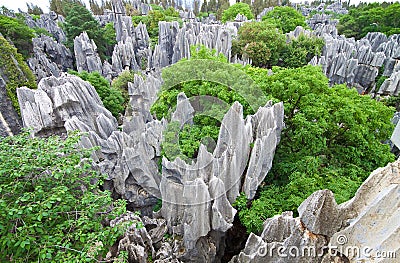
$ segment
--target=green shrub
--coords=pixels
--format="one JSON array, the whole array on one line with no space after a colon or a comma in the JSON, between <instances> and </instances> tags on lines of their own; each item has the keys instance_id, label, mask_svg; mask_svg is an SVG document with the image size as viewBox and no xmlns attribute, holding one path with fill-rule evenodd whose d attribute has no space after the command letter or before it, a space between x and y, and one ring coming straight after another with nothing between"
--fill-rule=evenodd
<instances>
[{"instance_id":1,"label":"green shrub","mask_svg":"<svg viewBox=\"0 0 400 263\"><path fill-rule=\"evenodd\" d=\"M289 68L296 68L304 66L308 64L312 58L316 55L321 55L322 49L324 45L324 39L314 36L307 36L302 34L297 38L291 39L290 43L287 43L280 53L280 58L282 62L279 63L281 66Z\"/></svg>"},{"instance_id":2,"label":"green shrub","mask_svg":"<svg viewBox=\"0 0 400 263\"><path fill-rule=\"evenodd\" d=\"M4 38L11 40L14 45L17 49L20 54L22 54L25 59L29 57L33 49L32 39L35 35L34 34L34 30L28 27L22 19L13 18L2 15L0 15L0 32Z\"/></svg>"},{"instance_id":3,"label":"green shrub","mask_svg":"<svg viewBox=\"0 0 400 263\"><path fill-rule=\"evenodd\" d=\"M111 85L112 87L125 93L128 94L128 82L134 83L134 77L135 73L134 71L126 70L119 75L119 76L113 80Z\"/></svg>"},{"instance_id":4,"label":"green shrub","mask_svg":"<svg viewBox=\"0 0 400 263\"><path fill-rule=\"evenodd\" d=\"M94 86L106 109L107 109L118 119L119 115L124 113L128 98L127 93L120 89L119 88L111 87L108 81L102 76L97 71L90 73L83 71L79 73L75 71L69 71L70 74L73 74L78 76L82 79L89 82Z\"/></svg>"},{"instance_id":5,"label":"green shrub","mask_svg":"<svg viewBox=\"0 0 400 263\"><path fill-rule=\"evenodd\" d=\"M2 75L6 82L7 95L10 99L14 108L20 114L20 110L16 90L19 87L26 86L30 88L36 88L36 83L35 78L32 72L24 61L22 55L18 53L16 48L11 45L4 37L0 36L0 68Z\"/></svg>"},{"instance_id":6,"label":"green shrub","mask_svg":"<svg viewBox=\"0 0 400 263\"><path fill-rule=\"evenodd\" d=\"M265 181L266 185L260 190L260 198L253 201L250 207L242 208L239 212L240 219L249 231L257 232L261 230L263 221L267 218L287 210L295 211L300 204L312 193L317 190L324 189L332 190L338 203L344 202L353 196L359 186L373 170L394 160L394 156L390 152L389 146L381 143L389 138L393 130L392 118L394 109L385 106L367 96L360 96L355 89L350 89L343 85L329 87L328 80L324 75L319 67L307 66L302 68L292 69L274 68L274 74L269 76L267 70L245 67L247 72L266 92L284 103L285 107L285 122L286 128L282 131L281 141L277 148L272 168ZM243 204L244 200L237 200Z\"/></svg>"},{"instance_id":7,"label":"green shrub","mask_svg":"<svg viewBox=\"0 0 400 263\"><path fill-rule=\"evenodd\" d=\"M276 6L273 10L269 12L264 16L263 15L262 20L274 25L278 28L284 33L287 33L294 30L297 26L301 26L305 28L307 27L305 20L306 19L300 12L293 8L288 6Z\"/></svg>"},{"instance_id":8,"label":"green shrub","mask_svg":"<svg viewBox=\"0 0 400 263\"><path fill-rule=\"evenodd\" d=\"M120 200L113 202L108 191L100 191L99 186L102 182L103 177L92 169L90 160L91 150L77 149L75 146L80 137L75 134L70 134L67 139L63 140L58 137L49 137L48 139L32 138L26 132L19 135L0 139L0 240L0 262L45 262L84 262L102 260L110 248L125 231L126 225L112 228L106 223L125 212L125 201Z\"/></svg>"},{"instance_id":9,"label":"green shrub","mask_svg":"<svg viewBox=\"0 0 400 263\"><path fill-rule=\"evenodd\" d=\"M245 54L252 59L253 66L262 67L270 67L274 65L277 65L280 54L286 43L285 36L273 25L265 21L261 22L254 22L246 23L239 28L238 35L239 35L238 39L233 41L232 46L232 53L241 56Z\"/></svg>"},{"instance_id":10,"label":"green shrub","mask_svg":"<svg viewBox=\"0 0 400 263\"><path fill-rule=\"evenodd\" d=\"M240 2L231 6L222 12L222 22L224 23L228 21L232 21L236 18L237 14L241 14L246 16L248 19L252 19L255 17L254 16L249 5L245 3Z\"/></svg>"}]
</instances>

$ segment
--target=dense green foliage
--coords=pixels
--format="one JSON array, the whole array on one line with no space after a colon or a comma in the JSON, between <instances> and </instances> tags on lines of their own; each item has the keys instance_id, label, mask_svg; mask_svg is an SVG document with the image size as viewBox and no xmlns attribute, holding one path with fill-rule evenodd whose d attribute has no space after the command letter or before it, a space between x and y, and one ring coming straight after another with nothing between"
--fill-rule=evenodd
<instances>
[{"instance_id":1,"label":"dense green foliage","mask_svg":"<svg viewBox=\"0 0 400 263\"><path fill-rule=\"evenodd\" d=\"M273 10L269 12L264 16L263 15L262 20L274 25L285 33L292 31L298 26L307 27L305 20L306 18L298 11L291 7L287 6L276 6Z\"/></svg>"},{"instance_id":2,"label":"dense green foliage","mask_svg":"<svg viewBox=\"0 0 400 263\"><path fill-rule=\"evenodd\" d=\"M315 36L307 36L302 34L297 38L290 39L290 42L286 44L280 53L280 60L278 64L280 66L288 68L294 68L301 67L308 64L312 58L316 55L320 55L323 47L325 43L323 39Z\"/></svg>"},{"instance_id":3,"label":"dense green foliage","mask_svg":"<svg viewBox=\"0 0 400 263\"><path fill-rule=\"evenodd\" d=\"M366 4L351 8L348 14L341 17L340 22L337 27L340 34L343 34L347 37L355 37L357 40L363 37L369 32L381 32L387 35L398 34L400 33L400 3L395 3L391 4L385 3L381 4L377 3L373 3L369 4Z\"/></svg>"},{"instance_id":4,"label":"dense green foliage","mask_svg":"<svg viewBox=\"0 0 400 263\"><path fill-rule=\"evenodd\" d=\"M108 191L100 191L98 186L102 183L101 176L91 168L90 158L91 150L76 150L75 146L79 139L77 135L72 134L64 141L58 137L51 137L47 139L31 138L27 132L19 135L0 139L0 262L84 262L101 260L110 248L124 232L124 226L111 228L108 224L109 220L125 212L125 202L121 200L113 202Z\"/></svg>"},{"instance_id":5,"label":"dense green foliage","mask_svg":"<svg viewBox=\"0 0 400 263\"><path fill-rule=\"evenodd\" d=\"M267 21L260 22L245 23L238 31L238 38L232 42L232 52L242 58L247 57L251 58L253 66L270 68L273 66L278 66L294 68L303 66L308 64L312 57L320 54L324 45L324 41L320 38L312 36L301 35L297 38L290 39L286 40L286 36L274 25Z\"/></svg>"},{"instance_id":6,"label":"dense green foliage","mask_svg":"<svg viewBox=\"0 0 400 263\"><path fill-rule=\"evenodd\" d=\"M125 107L127 103L128 99L127 93L124 90L110 86L109 82L97 71L90 73L83 71L79 73L75 71L69 71L70 74L73 74L78 76L84 80L89 82L94 86L106 109L107 109L118 119L119 115L124 113Z\"/></svg>"},{"instance_id":7,"label":"dense green foliage","mask_svg":"<svg viewBox=\"0 0 400 263\"><path fill-rule=\"evenodd\" d=\"M26 25L22 19L13 18L2 15L0 15L0 33L7 39L11 41L17 49L19 53L23 55L25 59L28 58L33 48L32 42L32 38L35 37L34 31Z\"/></svg>"},{"instance_id":8,"label":"dense green foliage","mask_svg":"<svg viewBox=\"0 0 400 263\"><path fill-rule=\"evenodd\" d=\"M151 111L154 114L160 119L163 117L169 119L171 113L176 106L177 100L177 95L183 91L188 98L197 97L196 104L202 114L196 114L193 120L193 125L186 124L184 127L179 127L179 123L171 123L168 128L164 136L163 149L163 155L172 160L178 156L183 159L196 157L201 142L206 145L211 152L214 144L218 137L220 121L230 106L234 101L239 101L244 107L244 115L253 114L253 112L247 101L235 91L224 85L214 82L195 80L197 81L190 81L176 85L167 89L163 88L158 99L152 106ZM221 54L217 55L214 49L212 52L203 46L197 47L195 46L191 48L191 60L202 59L206 59L223 63L227 63L227 59ZM217 100L211 100L207 96L211 96ZM182 63L184 60L177 63Z\"/></svg>"},{"instance_id":9,"label":"dense green foliage","mask_svg":"<svg viewBox=\"0 0 400 263\"><path fill-rule=\"evenodd\" d=\"M233 53L245 55L252 59L253 65L260 67L270 67L277 64L279 57L279 53L285 45L285 36L273 25L266 22L253 22L249 23L245 23L239 30L239 39L232 42Z\"/></svg>"},{"instance_id":10,"label":"dense green foliage","mask_svg":"<svg viewBox=\"0 0 400 263\"><path fill-rule=\"evenodd\" d=\"M1 74L6 81L6 85L7 95L10 99L14 108L19 114L19 105L16 90L19 87L26 86L32 88L36 88L36 83L35 78L32 72L24 61L22 55L18 53L16 48L11 45L4 37L0 36L0 68Z\"/></svg>"},{"instance_id":11,"label":"dense green foliage","mask_svg":"<svg viewBox=\"0 0 400 263\"><path fill-rule=\"evenodd\" d=\"M121 72L119 76L117 78L113 79L111 86L116 89L120 90L125 93L124 97L128 95L128 82L134 82L134 78L135 72L127 70L126 70L122 72Z\"/></svg>"},{"instance_id":12,"label":"dense green foliage","mask_svg":"<svg viewBox=\"0 0 400 263\"><path fill-rule=\"evenodd\" d=\"M96 44L99 54L102 59L106 59L106 52L108 49L108 42L110 41L110 37L106 40L104 36L104 31L101 27L99 23L87 9L83 6L79 4L71 4L65 9L66 15L65 22L63 25L67 38L66 46L72 49L74 42L74 37L79 36L82 32L86 31L90 39L92 39Z\"/></svg>"},{"instance_id":13,"label":"dense green foliage","mask_svg":"<svg viewBox=\"0 0 400 263\"><path fill-rule=\"evenodd\" d=\"M183 23L179 16L179 12L174 9L175 8L170 7L164 10L163 8L158 6L156 9L154 9L148 13L149 14L145 16L135 15L137 16L132 16L132 19L134 26L137 26L140 22L146 25L147 30L152 43L154 45L158 43L158 30L159 32L158 23L161 21L168 21L166 22L178 21L179 23Z\"/></svg>"},{"instance_id":14,"label":"dense green foliage","mask_svg":"<svg viewBox=\"0 0 400 263\"><path fill-rule=\"evenodd\" d=\"M67 13L67 9L74 5L79 5L84 6L83 2L80 0L51 0L49 1L50 7L50 11L54 11L56 13L65 17L66 17Z\"/></svg>"},{"instance_id":15,"label":"dense green foliage","mask_svg":"<svg viewBox=\"0 0 400 263\"><path fill-rule=\"evenodd\" d=\"M246 16L249 19L253 19L254 17L254 15L253 15L249 5L248 4L239 2L231 6L227 9L223 11L222 16L222 22L224 23L228 21L232 21L236 18L237 14L241 14Z\"/></svg>"},{"instance_id":16,"label":"dense green foliage","mask_svg":"<svg viewBox=\"0 0 400 263\"><path fill-rule=\"evenodd\" d=\"M328 80L318 67L307 66L302 68L294 69L274 68L274 75L268 76L267 70L248 67L245 69L264 90L275 98L285 103L285 121L286 127L282 133L281 140L276 152L272 169L265 180L267 184L261 191L260 198L252 202L252 206L248 208L243 206L244 202L243 197L237 202L241 208L239 215L242 222L249 231L260 231L264 219L288 210L295 210L305 198L315 191L321 189L331 189L335 194L335 198L339 203L348 200L355 192L360 184L369 174L373 170L394 160L394 156L390 153L389 146L381 143L390 137L393 127L390 121L394 111L393 108L389 108L367 96L359 96L355 89L350 89L343 85L329 87Z\"/></svg>"}]
</instances>

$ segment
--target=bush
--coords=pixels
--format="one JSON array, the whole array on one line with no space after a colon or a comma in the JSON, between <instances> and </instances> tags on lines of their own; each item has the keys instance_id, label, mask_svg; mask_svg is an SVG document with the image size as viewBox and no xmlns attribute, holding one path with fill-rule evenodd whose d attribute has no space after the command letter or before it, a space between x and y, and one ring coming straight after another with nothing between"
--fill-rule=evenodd
<instances>
[{"instance_id":1,"label":"bush","mask_svg":"<svg viewBox=\"0 0 400 263\"><path fill-rule=\"evenodd\" d=\"M293 8L288 6L276 6L273 10L269 12L264 16L263 15L262 20L274 25L278 28L284 33L287 33L294 30L297 26L308 27L305 21L305 17L299 12Z\"/></svg>"},{"instance_id":2,"label":"bush","mask_svg":"<svg viewBox=\"0 0 400 263\"><path fill-rule=\"evenodd\" d=\"M90 73L83 71L79 73L75 71L69 71L69 73L78 76L82 79L92 84L95 88L97 92L103 103L104 107L112 113L114 117L118 118L120 114L124 114L125 109L128 99L127 93L118 88L111 87L108 81L102 76L97 71Z\"/></svg>"},{"instance_id":3,"label":"bush","mask_svg":"<svg viewBox=\"0 0 400 263\"><path fill-rule=\"evenodd\" d=\"M70 134L66 140L62 140L58 137L51 137L47 139L33 138L26 132L16 136L0 139L0 251L0 262L33 262L39 261L54 262L83 262L94 261L104 258L108 250L124 232L123 226L111 228L106 222L125 212L125 202L121 200L113 202L110 196L110 192L103 192L98 189L103 177L91 169L90 150L81 150L74 147L80 138L75 134Z\"/></svg>"},{"instance_id":4,"label":"bush","mask_svg":"<svg viewBox=\"0 0 400 263\"><path fill-rule=\"evenodd\" d=\"M308 64L312 58L316 55L321 55L322 49L324 45L324 39L314 36L307 36L302 34L297 38L291 39L289 43L288 42L280 53L280 57L281 61L280 66L291 68L296 68L304 66Z\"/></svg>"},{"instance_id":5,"label":"bush","mask_svg":"<svg viewBox=\"0 0 400 263\"><path fill-rule=\"evenodd\" d=\"M254 16L249 5L248 4L239 2L231 6L227 9L223 11L222 16L222 22L224 23L228 21L232 21L236 18L237 14L241 14L246 16L248 19L252 19L255 17Z\"/></svg>"},{"instance_id":6,"label":"bush","mask_svg":"<svg viewBox=\"0 0 400 263\"><path fill-rule=\"evenodd\" d=\"M232 46L233 54L236 54L240 56L246 55L252 59L253 66L262 67L270 67L277 64L281 51L285 45L285 37L275 26L270 24L267 22L252 22L250 23L246 23L240 28L238 33L239 37L238 40L233 41Z\"/></svg>"},{"instance_id":7,"label":"bush","mask_svg":"<svg viewBox=\"0 0 400 263\"><path fill-rule=\"evenodd\" d=\"M248 231L259 232L262 228L262 224L265 219L281 212L290 210L295 211L300 204L314 191L322 189L328 189L332 190L338 203L344 202L352 197L361 183L373 170L394 160L394 156L390 152L389 146L381 143L389 138L393 130L392 118L394 109L385 106L367 96L360 96L355 89L350 89L343 85L329 87L328 80L324 75L319 67L308 66L297 69L284 69L274 68L274 74L269 76L267 70L246 67L246 70L265 91L285 104L285 123L286 127L282 132L281 141L277 148L272 168L265 181L266 185L260 192L260 198L252 202L251 207L242 208L239 214L242 223L247 227ZM243 199L237 201L243 204Z\"/></svg>"},{"instance_id":8,"label":"bush","mask_svg":"<svg viewBox=\"0 0 400 263\"><path fill-rule=\"evenodd\" d=\"M23 20L9 17L0 14L0 32L5 38L10 40L14 45L17 49L19 53L23 55L24 59L27 59L30 55L32 53L33 49L32 39L35 35L33 30L27 26Z\"/></svg>"},{"instance_id":9,"label":"bush","mask_svg":"<svg viewBox=\"0 0 400 263\"><path fill-rule=\"evenodd\" d=\"M4 37L0 36L0 67L1 75L6 81L6 85L7 95L11 101L13 106L19 114L20 110L16 90L19 87L26 86L30 88L36 88L36 83L35 78L32 72L24 61L22 55L18 53L16 48L11 45Z\"/></svg>"},{"instance_id":10,"label":"bush","mask_svg":"<svg viewBox=\"0 0 400 263\"><path fill-rule=\"evenodd\" d=\"M74 42L75 37L80 35L82 32L86 31L90 39L92 39L96 44L99 55L104 60L106 57L107 46L107 42L104 36L104 30L100 26L99 22L94 18L90 11L80 4L72 4L65 8L66 15L65 22L63 25L63 28L65 32L67 37L66 46L71 49L73 48Z\"/></svg>"}]
</instances>

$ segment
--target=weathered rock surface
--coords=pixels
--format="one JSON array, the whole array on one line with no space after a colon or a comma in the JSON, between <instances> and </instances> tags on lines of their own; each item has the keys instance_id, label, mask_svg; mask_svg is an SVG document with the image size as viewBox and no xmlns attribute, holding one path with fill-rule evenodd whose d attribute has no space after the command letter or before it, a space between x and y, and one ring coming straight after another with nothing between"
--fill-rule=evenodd
<instances>
[{"instance_id":1,"label":"weathered rock surface","mask_svg":"<svg viewBox=\"0 0 400 263\"><path fill-rule=\"evenodd\" d=\"M59 26L58 24L64 22L64 18L60 15L56 14L56 13L52 11L49 13L40 15L40 17L38 20L34 20L30 14L24 13L23 13L25 20L25 22L29 27L33 28L37 27L45 29L51 34L52 34L57 41L58 43L62 43L66 40L66 36L63 30Z\"/></svg>"},{"instance_id":2,"label":"weathered rock surface","mask_svg":"<svg viewBox=\"0 0 400 263\"><path fill-rule=\"evenodd\" d=\"M183 242L186 252L181 256L187 260L202 262L202 260L213 261L217 259L216 250L207 257L203 256L209 253L203 249L220 245L224 233L231 227L236 211L232 206L241 191L245 191L249 198L253 197L258 186L271 167L272 157L280 138L280 132L283 127L283 103L261 107L255 115L243 119L242 106L236 101L225 115L222 121L217 145L213 153L209 153L204 145L200 147L197 160L189 165L178 158L171 162L164 158L162 176L160 187L163 204L160 214L166 219L170 233L183 235ZM188 110L187 113L176 114L173 116L189 116L193 108L182 106L176 110ZM244 176L245 186L242 186L243 174L248 163L249 164L248 173ZM250 144L254 142L256 146L251 151ZM201 239L201 244L208 244L203 247L198 245ZM185 105L183 93L181 102ZM191 118L183 117L184 121ZM209 239L203 239L206 235Z\"/></svg>"},{"instance_id":3,"label":"weathered rock surface","mask_svg":"<svg viewBox=\"0 0 400 263\"><path fill-rule=\"evenodd\" d=\"M52 76L56 77L60 77L61 73L73 68L73 57L69 49L68 49L62 44L56 42L50 37L42 35L38 38L32 38L33 46L33 50L34 56L28 59L27 63L33 72L36 76L38 81L43 78Z\"/></svg>"},{"instance_id":4,"label":"weathered rock surface","mask_svg":"<svg viewBox=\"0 0 400 263\"><path fill-rule=\"evenodd\" d=\"M299 206L299 218L293 218L290 211L266 220L264 224L264 229L260 237L252 233L247 241L246 246L241 253L233 258L230 262L359 262L364 260L374 262L394 262L394 256L400 252L400 224L399 218L400 192L400 160L375 170L360 187L352 199L338 206L329 190L316 191ZM382 257L384 252L387 257Z\"/></svg>"},{"instance_id":5,"label":"weathered rock surface","mask_svg":"<svg viewBox=\"0 0 400 263\"><path fill-rule=\"evenodd\" d=\"M67 74L59 78L51 77L42 79L39 83L37 90L32 90L25 87L17 89L17 93L21 110L22 119L25 127L31 127L36 135L58 134L77 129L86 132L93 131L104 136L109 136L109 131L116 129L117 123L115 119L108 110L105 109L95 89L89 83L82 80L78 77Z\"/></svg>"},{"instance_id":6,"label":"weathered rock surface","mask_svg":"<svg viewBox=\"0 0 400 263\"><path fill-rule=\"evenodd\" d=\"M18 133L21 129L22 125L20 118L12 105L11 100L8 98L6 88L6 82L3 78L3 76L0 76L0 137L11 136Z\"/></svg>"},{"instance_id":7,"label":"weathered rock surface","mask_svg":"<svg viewBox=\"0 0 400 263\"><path fill-rule=\"evenodd\" d=\"M76 64L78 72L86 71L88 72L92 72L96 71L102 74L102 63L100 58L97 52L97 47L94 41L90 39L87 33L83 31L79 36L75 37L74 42L74 51L76 60Z\"/></svg>"},{"instance_id":8,"label":"weathered rock surface","mask_svg":"<svg viewBox=\"0 0 400 263\"><path fill-rule=\"evenodd\" d=\"M100 171L109 175L104 187L112 191L115 195L120 196L128 200L132 208L150 209L157 201L156 197L160 197L158 185L160 180L156 157L160 155L160 146L162 139L162 132L166 125L165 121L154 121L145 123L144 117L138 113L134 116L127 114L122 131L117 130L117 121L103 105L93 86L77 77L68 74L58 78L52 77L42 79L39 83L37 91L24 88L18 88L18 94L24 126L33 128L34 135L43 136L51 134L62 134L69 130L79 130L89 134L83 137L81 143L82 147L91 148L99 145L101 149L93 153L92 157L97 162L97 166ZM138 90L146 91L147 88L153 92L144 93L149 103L153 101L159 85L152 88L145 86L151 83L161 85L149 78L149 82L143 82ZM134 104L133 100L141 98L132 94L131 103Z\"/></svg>"}]
</instances>

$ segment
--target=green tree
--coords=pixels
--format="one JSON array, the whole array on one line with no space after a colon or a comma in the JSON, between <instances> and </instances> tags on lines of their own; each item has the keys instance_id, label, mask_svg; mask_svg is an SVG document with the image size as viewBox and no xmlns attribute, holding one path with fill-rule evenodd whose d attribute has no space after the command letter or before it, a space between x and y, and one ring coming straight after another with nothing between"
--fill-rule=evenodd
<instances>
[{"instance_id":1,"label":"green tree","mask_svg":"<svg viewBox=\"0 0 400 263\"><path fill-rule=\"evenodd\" d=\"M241 27L239 28L238 35L239 35L238 40L234 40L232 44L232 53L241 56L245 55L252 59L253 65L259 67L270 67L274 65L277 65L280 53L285 45L285 37L275 26L264 21L262 22L254 22L246 23Z\"/></svg>"},{"instance_id":2,"label":"green tree","mask_svg":"<svg viewBox=\"0 0 400 263\"><path fill-rule=\"evenodd\" d=\"M81 0L50 0L49 4L50 6L50 11L54 11L56 13L65 17L66 17L67 14L66 9L70 8L71 5L73 5L77 4L83 6L85 6L84 5Z\"/></svg>"},{"instance_id":3,"label":"green tree","mask_svg":"<svg viewBox=\"0 0 400 263\"><path fill-rule=\"evenodd\" d=\"M10 99L14 108L15 108L18 113L20 112L16 91L18 87L26 86L32 88L36 88L36 83L34 75L25 62L21 54L18 53L16 48L11 45L4 37L0 35L0 69L1 75L6 81L6 85L7 95Z\"/></svg>"},{"instance_id":4,"label":"green tree","mask_svg":"<svg viewBox=\"0 0 400 263\"><path fill-rule=\"evenodd\" d=\"M28 9L28 13L34 15L39 15L43 14L43 10L38 6L32 3L26 3L27 9Z\"/></svg>"},{"instance_id":5,"label":"green tree","mask_svg":"<svg viewBox=\"0 0 400 263\"><path fill-rule=\"evenodd\" d=\"M274 24L275 26L283 31L283 33L287 33L294 30L297 26L307 27L307 25L305 21L305 17L299 12L293 8L288 6L278 6L273 8L273 10L269 12L264 16L262 18L263 21L266 21L271 24Z\"/></svg>"},{"instance_id":6,"label":"green tree","mask_svg":"<svg viewBox=\"0 0 400 263\"><path fill-rule=\"evenodd\" d=\"M294 69L274 68L274 75L269 75L266 69L245 68L253 78L266 92L285 104L285 122L286 128L282 131L281 140L276 151L272 168L265 181L267 185L261 189L260 198L253 201L251 207L244 207L239 213L242 223L251 231L257 232L262 228L262 224L265 219L283 211L294 210L313 192L320 189L331 189L335 194L336 200L340 203L345 201L352 197L359 186L373 170L394 160L394 156L390 152L389 146L381 143L389 138L393 130L393 125L390 121L393 115L394 109L385 106L367 96L360 96L355 89L350 89L343 85L329 87L328 80L324 75L319 67L307 66L302 68ZM243 204L243 199L237 201Z\"/></svg>"},{"instance_id":7,"label":"green tree","mask_svg":"<svg viewBox=\"0 0 400 263\"><path fill-rule=\"evenodd\" d=\"M35 36L33 30L27 26L23 20L15 18L8 17L4 15L0 15L0 33L7 39L12 42L17 49L20 54L22 54L25 59L29 57L33 50L32 38Z\"/></svg>"},{"instance_id":8,"label":"green tree","mask_svg":"<svg viewBox=\"0 0 400 263\"><path fill-rule=\"evenodd\" d=\"M324 39L314 36L307 36L302 33L299 37L291 39L289 43L288 42L280 53L280 57L281 61L278 65L289 68L294 68L301 67L307 65L312 58L316 55L320 55L322 51L324 44Z\"/></svg>"},{"instance_id":9,"label":"green tree","mask_svg":"<svg viewBox=\"0 0 400 263\"><path fill-rule=\"evenodd\" d=\"M151 112L156 115L158 119L165 118L170 119L171 110L176 107L177 99L177 95L183 91L188 98L200 96L200 98L195 102L198 108L201 108L201 114L196 114L193 120L193 125L186 124L184 127L180 127L179 123L170 123L164 136L165 139L162 145L163 155L172 160L179 156L183 160L196 157L201 142L212 152L214 144L218 137L220 122L230 105L237 101L243 105L245 115L252 114L253 111L246 100L237 92L224 85L215 82L195 80L179 84L167 89L163 88L158 99L151 107ZM227 63L227 58L221 54L217 54L215 50L210 50L203 46L191 46L191 60L205 60L205 59L222 63ZM183 73L179 69L180 65L185 66L184 62L188 60L182 59L171 71ZM200 99L204 96L210 96L218 100ZM168 69L163 71L163 76L169 73ZM221 77L233 77L225 75ZM225 102L222 104L218 102Z\"/></svg>"},{"instance_id":10,"label":"green tree","mask_svg":"<svg viewBox=\"0 0 400 263\"><path fill-rule=\"evenodd\" d=\"M110 87L109 82L103 77L97 71L90 73L83 71L79 73L75 71L69 71L69 73L78 76L82 79L89 82L94 86L106 109L107 109L118 119L120 114L124 114L126 103L127 105L128 99L127 93L123 90L114 87Z\"/></svg>"},{"instance_id":11,"label":"green tree","mask_svg":"<svg viewBox=\"0 0 400 263\"><path fill-rule=\"evenodd\" d=\"M55 262L93 262L103 259L110 248L124 232L124 226L112 228L106 223L125 212L125 202L121 200L113 202L108 191L100 191L99 186L102 182L103 176L93 170L90 160L91 151L75 148L80 136L71 134L64 140L58 137L50 137L46 139L36 138L31 138L29 132L14 136L0 139L0 240L0 262L34 262L38 261Z\"/></svg>"},{"instance_id":12,"label":"green tree","mask_svg":"<svg viewBox=\"0 0 400 263\"><path fill-rule=\"evenodd\" d=\"M222 18L222 22L232 21L236 18L237 14L241 14L246 16L248 19L252 19L255 17L254 16L249 5L245 3L236 3L224 11L223 10Z\"/></svg>"},{"instance_id":13,"label":"green tree","mask_svg":"<svg viewBox=\"0 0 400 263\"><path fill-rule=\"evenodd\" d=\"M85 7L79 4L71 4L66 10L67 15L63 27L65 31L67 38L66 47L73 48L74 38L82 33L82 32L86 31L90 39L94 40L95 42L100 56L104 59L106 58L107 44L104 35L103 29L101 28L99 23Z\"/></svg>"},{"instance_id":14,"label":"green tree","mask_svg":"<svg viewBox=\"0 0 400 263\"><path fill-rule=\"evenodd\" d=\"M347 37L355 37L357 40L363 37L369 32L381 32L387 35L397 34L400 33L400 3L389 4L391 3L372 3L370 4L360 5L356 7L350 8L349 13L340 18L340 22L337 27L340 34L343 34Z\"/></svg>"}]
</instances>

